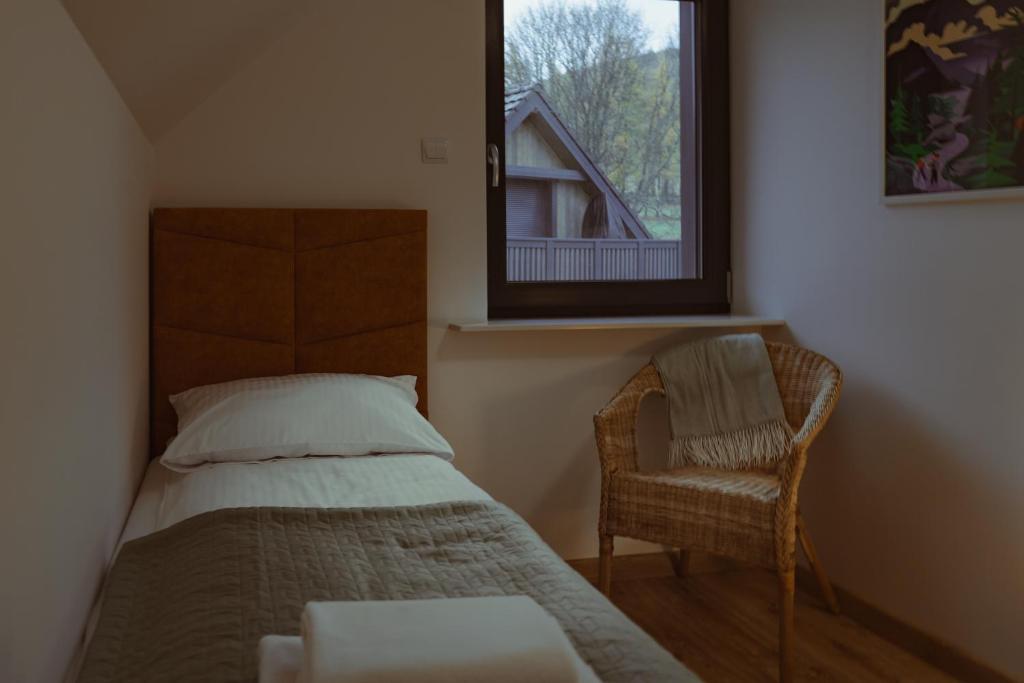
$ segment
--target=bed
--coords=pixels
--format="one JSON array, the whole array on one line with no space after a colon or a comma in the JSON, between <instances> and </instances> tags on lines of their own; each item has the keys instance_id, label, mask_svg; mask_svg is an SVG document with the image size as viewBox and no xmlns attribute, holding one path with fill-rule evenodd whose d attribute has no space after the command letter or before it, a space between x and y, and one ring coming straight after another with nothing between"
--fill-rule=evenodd
<instances>
[{"instance_id":1,"label":"bed","mask_svg":"<svg viewBox=\"0 0 1024 683\"><path fill-rule=\"evenodd\" d=\"M579 654L604 681L683 681L698 680L562 561L514 512L489 497L437 453L400 451L363 457L299 457L250 463L221 462L174 473L155 459L150 463L89 627L77 677L81 681L256 681L256 644L263 634L296 634L302 607L309 600L381 600L528 595L556 619ZM327 373L416 378L412 404L426 416L426 213L417 211L250 209L165 209L153 213L151 244L151 451L155 458L175 436L179 420L168 398L191 388L255 378Z\"/></svg>"}]
</instances>

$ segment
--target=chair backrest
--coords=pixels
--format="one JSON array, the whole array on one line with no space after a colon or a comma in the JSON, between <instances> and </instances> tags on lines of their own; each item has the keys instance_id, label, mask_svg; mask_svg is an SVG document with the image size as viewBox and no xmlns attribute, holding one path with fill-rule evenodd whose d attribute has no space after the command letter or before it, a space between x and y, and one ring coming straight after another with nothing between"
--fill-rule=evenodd
<instances>
[{"instance_id":1,"label":"chair backrest","mask_svg":"<svg viewBox=\"0 0 1024 683\"><path fill-rule=\"evenodd\" d=\"M785 411L787 421L795 431L799 431L804 424L817 399L827 390L841 383L842 374L838 367L827 358L812 351L792 345L774 342L766 342L767 348ZM822 407L828 409L832 406Z\"/></svg>"}]
</instances>

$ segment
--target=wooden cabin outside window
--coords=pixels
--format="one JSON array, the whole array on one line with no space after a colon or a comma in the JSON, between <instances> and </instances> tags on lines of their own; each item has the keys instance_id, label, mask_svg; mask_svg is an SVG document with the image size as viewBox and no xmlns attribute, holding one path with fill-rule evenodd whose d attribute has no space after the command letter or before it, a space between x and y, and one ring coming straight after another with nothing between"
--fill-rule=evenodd
<instances>
[{"instance_id":1,"label":"wooden cabin outside window","mask_svg":"<svg viewBox=\"0 0 1024 683\"><path fill-rule=\"evenodd\" d=\"M487 0L488 296L490 318L729 313L730 284L728 0Z\"/></svg>"}]
</instances>

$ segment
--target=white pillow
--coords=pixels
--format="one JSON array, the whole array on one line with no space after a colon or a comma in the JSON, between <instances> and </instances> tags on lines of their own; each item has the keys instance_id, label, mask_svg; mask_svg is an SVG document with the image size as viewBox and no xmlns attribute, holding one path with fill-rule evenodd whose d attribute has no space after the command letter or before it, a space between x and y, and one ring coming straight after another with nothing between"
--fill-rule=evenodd
<instances>
[{"instance_id":1,"label":"white pillow","mask_svg":"<svg viewBox=\"0 0 1024 683\"><path fill-rule=\"evenodd\" d=\"M178 433L161 457L161 462L171 470L184 471L206 463L248 462L313 455L333 455L352 456L393 453L428 453L450 460L454 457L451 446L416 409L415 376L389 378L365 375L337 374L306 374L242 380L193 388L169 398L178 415Z\"/></svg>"}]
</instances>

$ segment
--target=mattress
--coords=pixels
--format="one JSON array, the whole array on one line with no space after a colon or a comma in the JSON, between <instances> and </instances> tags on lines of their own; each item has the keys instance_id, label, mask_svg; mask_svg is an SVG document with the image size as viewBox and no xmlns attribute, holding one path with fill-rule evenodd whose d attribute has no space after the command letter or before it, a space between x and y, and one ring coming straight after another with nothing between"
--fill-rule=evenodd
<instances>
[{"instance_id":1,"label":"mattress","mask_svg":"<svg viewBox=\"0 0 1024 683\"><path fill-rule=\"evenodd\" d=\"M554 554L521 518L497 503L450 464L432 455L388 455L350 458L319 457L246 464L216 464L182 474L151 462L115 553L115 564L92 616L69 680L137 680L139 671L155 672L152 680L222 680L225 668L193 670L195 663L214 656L232 671L230 679L252 680L257 634L297 632L298 616L307 599L400 599L528 594L557 618L578 650L603 680L698 680ZM170 643L191 643L190 648L168 650ZM250 591L224 589L224 582ZM225 623L232 637L222 637Z\"/></svg>"},{"instance_id":2,"label":"mattress","mask_svg":"<svg viewBox=\"0 0 1024 683\"><path fill-rule=\"evenodd\" d=\"M361 457L325 457L276 460L259 463L226 463L209 465L187 473L172 472L155 459L149 465L112 559L111 565L124 544L198 515L220 509L254 507L303 508L347 508L411 506L458 501L486 501L492 498L447 462L435 456L414 454ZM68 674L68 681L77 680L82 658L95 630L103 597L102 593L92 608L83 640Z\"/></svg>"},{"instance_id":3,"label":"mattress","mask_svg":"<svg viewBox=\"0 0 1024 683\"><path fill-rule=\"evenodd\" d=\"M111 573L101 616L83 666L80 683L174 683L178 681L256 683L258 670L257 645L263 634L298 636L302 611L306 602L330 600L401 600L526 595L555 618L583 660L607 683L649 681L689 683L697 679L560 558L513 511L493 501L468 501L412 506L341 509L260 507L224 509L205 513L125 545ZM387 644L377 655L388 657Z\"/></svg>"}]
</instances>

